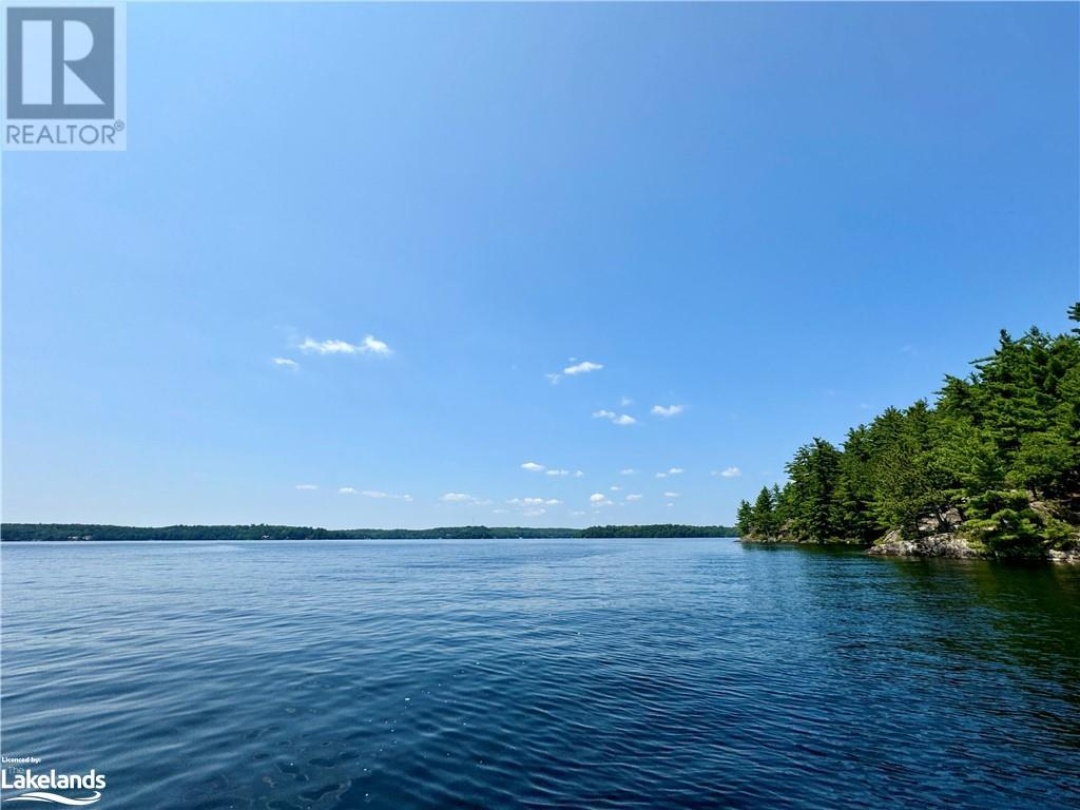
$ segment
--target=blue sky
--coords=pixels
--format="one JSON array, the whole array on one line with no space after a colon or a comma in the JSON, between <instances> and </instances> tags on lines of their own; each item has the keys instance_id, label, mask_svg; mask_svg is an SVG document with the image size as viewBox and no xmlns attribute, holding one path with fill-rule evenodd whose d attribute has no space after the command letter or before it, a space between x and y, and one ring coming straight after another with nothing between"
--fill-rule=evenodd
<instances>
[{"instance_id":1,"label":"blue sky","mask_svg":"<svg viewBox=\"0 0 1080 810\"><path fill-rule=\"evenodd\" d=\"M128 150L123 153L9 153L3 157L3 519L139 524L264 522L342 527L417 527L454 524L566 526L644 522L732 523L737 501L782 478L785 460L813 435L835 440L888 405L908 405L991 349L999 327L1065 329L1064 309L1079 296L1078 8L1075 4L359 5L130 5L128 11Z\"/></svg>"}]
</instances>

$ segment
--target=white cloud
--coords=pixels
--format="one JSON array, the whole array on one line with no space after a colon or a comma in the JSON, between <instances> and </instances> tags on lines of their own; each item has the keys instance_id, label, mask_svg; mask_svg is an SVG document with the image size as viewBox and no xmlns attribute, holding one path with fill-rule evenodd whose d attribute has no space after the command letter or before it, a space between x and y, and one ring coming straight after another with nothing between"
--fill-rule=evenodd
<instances>
[{"instance_id":1,"label":"white cloud","mask_svg":"<svg viewBox=\"0 0 1080 810\"><path fill-rule=\"evenodd\" d=\"M680 405L669 405L671 406L654 405L651 410L651 414L667 418L680 414L684 410L684 406Z\"/></svg>"},{"instance_id":2,"label":"white cloud","mask_svg":"<svg viewBox=\"0 0 1080 810\"><path fill-rule=\"evenodd\" d=\"M668 498L676 498L680 497L680 493L671 491L666 491L663 493L663 497Z\"/></svg>"},{"instance_id":3,"label":"white cloud","mask_svg":"<svg viewBox=\"0 0 1080 810\"><path fill-rule=\"evenodd\" d=\"M549 469L545 471L545 475L552 476L569 476L571 471L564 469Z\"/></svg>"},{"instance_id":4,"label":"white cloud","mask_svg":"<svg viewBox=\"0 0 1080 810\"><path fill-rule=\"evenodd\" d=\"M666 503L666 507L674 507L675 505L675 504L671 502L667 502L669 503Z\"/></svg>"},{"instance_id":5,"label":"white cloud","mask_svg":"<svg viewBox=\"0 0 1080 810\"><path fill-rule=\"evenodd\" d=\"M637 469L631 468L625 468L619 471L619 475L634 475L638 473Z\"/></svg>"},{"instance_id":6,"label":"white cloud","mask_svg":"<svg viewBox=\"0 0 1080 810\"><path fill-rule=\"evenodd\" d=\"M573 376L601 370L604 366L600 364L588 361L584 361L564 368L562 373L569 376Z\"/></svg>"},{"instance_id":7,"label":"white cloud","mask_svg":"<svg viewBox=\"0 0 1080 810\"><path fill-rule=\"evenodd\" d=\"M450 492L440 496L439 500L443 502L466 503L472 503L477 502L476 498L470 495L463 493Z\"/></svg>"},{"instance_id":8,"label":"white cloud","mask_svg":"<svg viewBox=\"0 0 1080 810\"><path fill-rule=\"evenodd\" d=\"M588 514L584 511L580 510L573 510L569 513L573 516L582 516Z\"/></svg>"},{"instance_id":9,"label":"white cloud","mask_svg":"<svg viewBox=\"0 0 1080 810\"><path fill-rule=\"evenodd\" d=\"M368 498L383 499L388 499L401 500L406 502L410 502L414 499L409 494L399 495L379 491L365 490L360 493Z\"/></svg>"},{"instance_id":10,"label":"white cloud","mask_svg":"<svg viewBox=\"0 0 1080 810\"><path fill-rule=\"evenodd\" d=\"M552 506L559 505L563 502L557 499L547 499L540 497L527 497L523 498L514 498L507 501L508 504L536 507L539 506Z\"/></svg>"},{"instance_id":11,"label":"white cloud","mask_svg":"<svg viewBox=\"0 0 1080 810\"><path fill-rule=\"evenodd\" d=\"M655 475L656 478L661 479L665 478L669 475L665 472L657 472Z\"/></svg>"},{"instance_id":12,"label":"white cloud","mask_svg":"<svg viewBox=\"0 0 1080 810\"><path fill-rule=\"evenodd\" d=\"M362 344L364 349L375 354L388 354L392 353L388 345L384 342L377 339L371 335L366 335Z\"/></svg>"},{"instance_id":13,"label":"white cloud","mask_svg":"<svg viewBox=\"0 0 1080 810\"><path fill-rule=\"evenodd\" d=\"M573 475L573 477L578 478L584 477L585 473L581 470L576 470Z\"/></svg>"},{"instance_id":14,"label":"white cloud","mask_svg":"<svg viewBox=\"0 0 1080 810\"><path fill-rule=\"evenodd\" d=\"M593 418L600 418L609 419L614 424L622 426L634 424L637 421L632 417L625 414L620 415L605 409L591 413Z\"/></svg>"},{"instance_id":15,"label":"white cloud","mask_svg":"<svg viewBox=\"0 0 1080 810\"><path fill-rule=\"evenodd\" d=\"M295 361L287 358L275 357L272 361L274 365L296 371L299 367L299 364Z\"/></svg>"},{"instance_id":16,"label":"white cloud","mask_svg":"<svg viewBox=\"0 0 1080 810\"><path fill-rule=\"evenodd\" d=\"M305 491L313 491L318 489L318 486L313 484L299 484L294 487L298 490Z\"/></svg>"},{"instance_id":17,"label":"white cloud","mask_svg":"<svg viewBox=\"0 0 1080 810\"><path fill-rule=\"evenodd\" d=\"M548 373L544 375L549 381L553 385L557 384L561 379L562 375L557 373Z\"/></svg>"},{"instance_id":18,"label":"white cloud","mask_svg":"<svg viewBox=\"0 0 1080 810\"><path fill-rule=\"evenodd\" d=\"M354 494L358 491L355 488L348 486L344 487L340 487L338 490L339 494Z\"/></svg>"},{"instance_id":19,"label":"white cloud","mask_svg":"<svg viewBox=\"0 0 1080 810\"><path fill-rule=\"evenodd\" d=\"M621 491L622 487L618 485L612 485L609 489L612 491Z\"/></svg>"},{"instance_id":20,"label":"white cloud","mask_svg":"<svg viewBox=\"0 0 1080 810\"><path fill-rule=\"evenodd\" d=\"M633 404L633 400L630 397L622 396L620 402L621 407L628 407Z\"/></svg>"},{"instance_id":21,"label":"white cloud","mask_svg":"<svg viewBox=\"0 0 1080 810\"><path fill-rule=\"evenodd\" d=\"M601 493L594 493L589 497L590 503L599 504L607 501L607 497Z\"/></svg>"},{"instance_id":22,"label":"white cloud","mask_svg":"<svg viewBox=\"0 0 1080 810\"><path fill-rule=\"evenodd\" d=\"M742 471L736 466L732 466L719 471L713 471L712 475L728 478L740 477L742 475Z\"/></svg>"},{"instance_id":23,"label":"white cloud","mask_svg":"<svg viewBox=\"0 0 1080 810\"><path fill-rule=\"evenodd\" d=\"M635 494L629 494L625 496L625 501L629 502L640 501L644 497L640 494L633 493Z\"/></svg>"},{"instance_id":24,"label":"white cloud","mask_svg":"<svg viewBox=\"0 0 1080 810\"><path fill-rule=\"evenodd\" d=\"M679 475L685 473L683 468L672 467L667 471L668 475Z\"/></svg>"},{"instance_id":25,"label":"white cloud","mask_svg":"<svg viewBox=\"0 0 1080 810\"><path fill-rule=\"evenodd\" d=\"M298 347L301 351L323 355L343 354L348 355L354 355L370 353L382 355L388 355L392 353L387 344L371 335L367 335L361 344L353 344L343 340L332 339L321 341L317 341L310 337L306 338Z\"/></svg>"},{"instance_id":26,"label":"white cloud","mask_svg":"<svg viewBox=\"0 0 1080 810\"><path fill-rule=\"evenodd\" d=\"M524 463L520 465L521 469L532 472L541 472L546 469L544 465L530 461Z\"/></svg>"},{"instance_id":27,"label":"white cloud","mask_svg":"<svg viewBox=\"0 0 1080 810\"><path fill-rule=\"evenodd\" d=\"M547 510L543 508L532 508L524 510L522 514L527 517L533 517L543 515Z\"/></svg>"}]
</instances>

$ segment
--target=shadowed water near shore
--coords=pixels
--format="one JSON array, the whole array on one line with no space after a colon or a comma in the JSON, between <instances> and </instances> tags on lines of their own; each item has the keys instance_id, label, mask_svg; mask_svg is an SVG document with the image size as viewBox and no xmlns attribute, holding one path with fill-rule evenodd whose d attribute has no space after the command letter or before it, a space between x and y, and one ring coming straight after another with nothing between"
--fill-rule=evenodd
<instances>
[{"instance_id":1,"label":"shadowed water near shore","mask_svg":"<svg viewBox=\"0 0 1080 810\"><path fill-rule=\"evenodd\" d=\"M44 768L101 771L109 777L102 808L215 808L488 807L903 807L1070 808L1080 804L1080 700L1080 571L1073 567L999 565L986 562L885 560L836 549L742 546L726 540L333 542L329 543L7 545L2 549L4 754L42 756Z\"/></svg>"}]
</instances>

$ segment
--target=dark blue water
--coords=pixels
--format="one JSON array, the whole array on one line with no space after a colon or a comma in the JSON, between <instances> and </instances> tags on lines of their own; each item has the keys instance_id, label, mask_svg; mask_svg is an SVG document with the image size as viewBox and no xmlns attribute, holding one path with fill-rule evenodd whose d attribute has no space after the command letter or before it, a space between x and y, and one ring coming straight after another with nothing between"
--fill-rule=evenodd
<instances>
[{"instance_id":1,"label":"dark blue water","mask_svg":"<svg viewBox=\"0 0 1080 810\"><path fill-rule=\"evenodd\" d=\"M413 807L1080 808L1080 567L1016 567L956 561L920 562L871 559L856 553L740 546L729 541L574 541L186 544L3 545L3 754L41 756L43 768L107 774L100 808L306 808Z\"/></svg>"}]
</instances>

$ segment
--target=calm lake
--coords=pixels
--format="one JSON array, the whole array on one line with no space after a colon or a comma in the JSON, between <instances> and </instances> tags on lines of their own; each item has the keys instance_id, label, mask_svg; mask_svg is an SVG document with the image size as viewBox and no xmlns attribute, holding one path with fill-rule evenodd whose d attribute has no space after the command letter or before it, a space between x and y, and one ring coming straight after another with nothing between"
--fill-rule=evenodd
<instances>
[{"instance_id":1,"label":"calm lake","mask_svg":"<svg viewBox=\"0 0 1080 810\"><path fill-rule=\"evenodd\" d=\"M2 754L40 757L42 770L107 776L99 808L268 808L559 807L906 808L1080 808L1080 566L1009 566L979 562L883 560L845 551L741 546L729 540L527 541L267 542L232 545L164 543L3 544Z\"/></svg>"}]
</instances>

